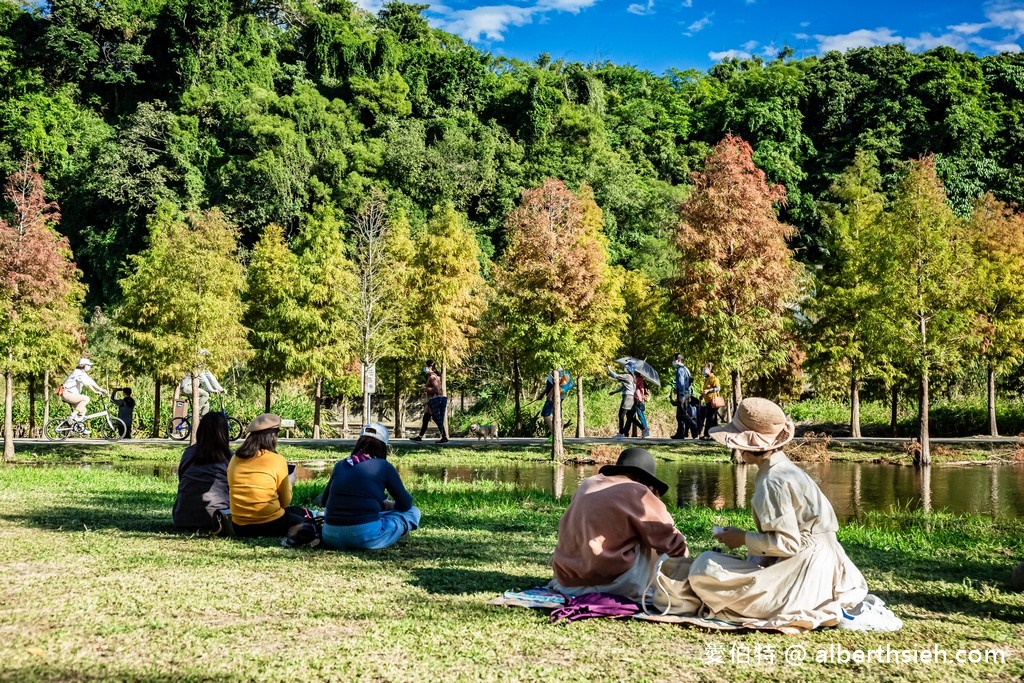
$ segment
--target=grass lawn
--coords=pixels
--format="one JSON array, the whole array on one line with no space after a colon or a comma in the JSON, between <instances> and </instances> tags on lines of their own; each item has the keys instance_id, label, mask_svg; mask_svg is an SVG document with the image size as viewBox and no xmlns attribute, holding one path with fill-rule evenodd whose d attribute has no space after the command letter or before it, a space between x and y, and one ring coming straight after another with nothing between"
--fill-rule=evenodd
<instances>
[{"instance_id":1,"label":"grass lawn","mask_svg":"<svg viewBox=\"0 0 1024 683\"><path fill-rule=\"evenodd\" d=\"M564 501L488 482L444 482L423 477L406 482L424 513L424 526L402 545L382 551L361 553L282 549L275 540L210 539L172 533L169 525L175 482L126 471L95 468L4 466L0 476L0 680L308 681L539 680L915 680L1019 680L1024 674L1024 595L1007 592L1005 582L1014 564L1024 557L1024 523L912 513L869 517L842 530L839 537L873 589L906 623L898 634L866 634L829 630L799 636L713 633L671 625L601 619L552 626L543 612L486 606L485 601L507 589L544 583ZM1003 650L1005 664L785 664L782 652L796 644L812 651L842 644L843 648L943 649L952 661L957 649ZM711 547L710 525L724 523L752 525L746 511L673 510L694 551ZM310 500L323 482L299 484L298 503ZM734 645L751 656L751 663L730 663ZM771 646L776 663L753 659ZM709 662L709 652L723 654L723 664Z\"/></svg>"}]
</instances>

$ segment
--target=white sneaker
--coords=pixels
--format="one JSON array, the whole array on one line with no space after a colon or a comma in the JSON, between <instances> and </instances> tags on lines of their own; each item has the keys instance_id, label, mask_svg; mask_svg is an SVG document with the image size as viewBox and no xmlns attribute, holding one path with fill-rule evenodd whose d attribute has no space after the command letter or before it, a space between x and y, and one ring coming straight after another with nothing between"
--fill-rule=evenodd
<instances>
[{"instance_id":1,"label":"white sneaker","mask_svg":"<svg viewBox=\"0 0 1024 683\"><path fill-rule=\"evenodd\" d=\"M622 433L618 433L611 438L614 440L623 440L626 438Z\"/></svg>"}]
</instances>

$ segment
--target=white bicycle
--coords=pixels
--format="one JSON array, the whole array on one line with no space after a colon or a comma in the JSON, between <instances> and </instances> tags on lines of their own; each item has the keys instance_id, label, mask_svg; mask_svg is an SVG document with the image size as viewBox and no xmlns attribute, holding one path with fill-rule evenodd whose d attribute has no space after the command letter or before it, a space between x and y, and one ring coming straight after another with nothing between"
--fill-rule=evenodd
<instances>
[{"instance_id":1,"label":"white bicycle","mask_svg":"<svg viewBox=\"0 0 1024 683\"><path fill-rule=\"evenodd\" d=\"M51 419L46 426L45 433L48 440L61 441L72 435L86 436L95 433L101 438L110 441L117 441L125 436L126 426L122 420L110 414L107 408L106 396L102 395L100 399L103 410L85 416L80 420L71 420L71 416Z\"/></svg>"}]
</instances>

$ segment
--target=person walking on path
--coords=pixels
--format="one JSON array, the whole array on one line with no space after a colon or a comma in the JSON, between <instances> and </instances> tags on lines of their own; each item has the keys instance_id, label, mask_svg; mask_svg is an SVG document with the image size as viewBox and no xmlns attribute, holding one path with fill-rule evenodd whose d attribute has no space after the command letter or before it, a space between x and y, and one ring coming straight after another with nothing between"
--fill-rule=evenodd
<instances>
[{"instance_id":1,"label":"person walking on path","mask_svg":"<svg viewBox=\"0 0 1024 683\"><path fill-rule=\"evenodd\" d=\"M646 388L646 384L642 375L638 372L633 374L635 381L634 404L627 414L626 424L624 429L623 436L628 436L631 430L634 425L641 430L641 438L648 438L650 433L645 412L646 403L650 395L650 391Z\"/></svg>"},{"instance_id":2,"label":"person walking on path","mask_svg":"<svg viewBox=\"0 0 1024 683\"><path fill-rule=\"evenodd\" d=\"M364 426L351 455L335 464L323 496L325 510L322 540L327 547L338 549L377 549L389 547L420 526L421 511L413 505L413 499L403 484L395 467L387 461L389 436L388 428L379 423L371 423Z\"/></svg>"},{"instance_id":3,"label":"person walking on path","mask_svg":"<svg viewBox=\"0 0 1024 683\"><path fill-rule=\"evenodd\" d=\"M618 431L614 438L619 439L625 438L625 433L629 422L630 412L633 408L635 400L636 385L634 375L634 367L628 363L625 367L626 372L622 374L615 373L609 365L607 369L608 375L620 383L621 387L609 393L613 394L618 393L622 394L618 416Z\"/></svg>"},{"instance_id":4,"label":"person walking on path","mask_svg":"<svg viewBox=\"0 0 1024 683\"><path fill-rule=\"evenodd\" d=\"M68 421L81 421L86 414L86 408L90 400L83 392L83 388L87 388L99 395L107 393L87 374L93 365L92 361L84 357L79 359L76 369L66 378L59 392L63 401L71 406L72 411Z\"/></svg>"},{"instance_id":5,"label":"person walking on path","mask_svg":"<svg viewBox=\"0 0 1024 683\"><path fill-rule=\"evenodd\" d=\"M554 385L553 374L549 373L547 377L544 390L536 397L545 399L541 412L541 416L544 421L546 429L549 434L553 431L554 393ZM559 381L562 404L563 405L568 392L574 388L575 384L570 374L566 372L561 368L558 368L559 376Z\"/></svg>"},{"instance_id":6,"label":"person walking on path","mask_svg":"<svg viewBox=\"0 0 1024 683\"><path fill-rule=\"evenodd\" d=\"M677 430L670 438L677 439L684 439L690 429L689 418L689 401L691 393L692 377L684 362L681 354L675 354L672 365L675 369L675 379L674 384ZM696 426L693 431L696 432Z\"/></svg>"},{"instance_id":7,"label":"person walking on path","mask_svg":"<svg viewBox=\"0 0 1024 683\"><path fill-rule=\"evenodd\" d=\"M443 444L449 441L445 428L444 421L447 408L447 397L443 395L440 375L436 371L435 361L427 360L423 370L425 374L425 384L421 388L425 395L426 399L420 432L417 436L411 438L410 441L421 442L432 418L439 430L440 438L436 443Z\"/></svg>"},{"instance_id":8,"label":"person walking on path","mask_svg":"<svg viewBox=\"0 0 1024 683\"><path fill-rule=\"evenodd\" d=\"M123 438L131 438L133 427L133 420L134 410L136 403L133 397L133 392L131 388L126 387L122 388L117 388L112 391L110 398L111 403L118 407L117 417L125 424L125 433ZM124 398L117 398L118 393L122 393Z\"/></svg>"},{"instance_id":9,"label":"person walking on path","mask_svg":"<svg viewBox=\"0 0 1024 683\"><path fill-rule=\"evenodd\" d=\"M704 365L702 372L704 380L701 396L704 403L704 414L702 439L710 439L709 430L718 425L718 411L721 406L721 388L719 380L712 372L713 364L709 362Z\"/></svg>"}]
</instances>

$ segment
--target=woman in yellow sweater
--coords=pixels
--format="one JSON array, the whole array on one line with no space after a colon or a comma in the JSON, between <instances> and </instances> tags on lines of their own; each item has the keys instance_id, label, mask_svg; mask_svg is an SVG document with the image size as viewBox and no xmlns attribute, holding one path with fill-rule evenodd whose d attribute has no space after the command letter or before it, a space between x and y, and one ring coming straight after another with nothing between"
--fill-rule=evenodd
<instances>
[{"instance_id":1,"label":"woman in yellow sweater","mask_svg":"<svg viewBox=\"0 0 1024 683\"><path fill-rule=\"evenodd\" d=\"M276 452L281 418L275 414L265 413L254 419L247 428L248 436L230 461L227 471L232 522L236 535L249 537L264 536L285 536L292 525L306 522L303 508L288 508L292 495L292 480L285 459Z\"/></svg>"}]
</instances>

